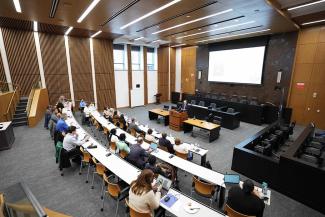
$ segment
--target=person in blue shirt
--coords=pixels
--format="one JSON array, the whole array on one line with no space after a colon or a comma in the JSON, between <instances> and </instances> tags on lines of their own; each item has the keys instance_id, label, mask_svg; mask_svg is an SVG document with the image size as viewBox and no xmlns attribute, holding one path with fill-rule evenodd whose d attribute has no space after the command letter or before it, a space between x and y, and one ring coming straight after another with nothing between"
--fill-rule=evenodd
<instances>
[{"instance_id":1,"label":"person in blue shirt","mask_svg":"<svg viewBox=\"0 0 325 217\"><path fill-rule=\"evenodd\" d=\"M64 112L61 116L61 117L58 121L56 125L56 131L60 132L61 133L66 133L68 130L68 126L65 121L67 118L66 114Z\"/></svg>"},{"instance_id":2,"label":"person in blue shirt","mask_svg":"<svg viewBox=\"0 0 325 217\"><path fill-rule=\"evenodd\" d=\"M86 103L82 98L79 105L79 108L82 113L83 112L85 107L86 107L87 104Z\"/></svg>"}]
</instances>

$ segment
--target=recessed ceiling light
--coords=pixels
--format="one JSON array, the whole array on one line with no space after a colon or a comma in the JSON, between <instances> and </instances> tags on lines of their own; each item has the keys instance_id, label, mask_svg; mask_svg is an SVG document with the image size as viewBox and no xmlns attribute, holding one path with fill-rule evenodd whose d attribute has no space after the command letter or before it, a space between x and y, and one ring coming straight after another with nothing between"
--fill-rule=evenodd
<instances>
[{"instance_id":1,"label":"recessed ceiling light","mask_svg":"<svg viewBox=\"0 0 325 217\"><path fill-rule=\"evenodd\" d=\"M269 31L272 29L264 29L266 30L262 30L251 32L239 34L226 36L222 37L213 38L204 40L198 41L195 43L200 43L208 41L216 40L221 39L234 37L238 36L251 34L263 32Z\"/></svg>"},{"instance_id":2,"label":"recessed ceiling light","mask_svg":"<svg viewBox=\"0 0 325 217\"><path fill-rule=\"evenodd\" d=\"M167 31L173 29L186 25L196 22L206 19L219 15L233 11L233 9L230 9L226 10L216 13L203 17L196 19L186 22L170 27L153 33L151 34L156 34Z\"/></svg>"},{"instance_id":3,"label":"recessed ceiling light","mask_svg":"<svg viewBox=\"0 0 325 217\"><path fill-rule=\"evenodd\" d=\"M233 21L237 22L240 20L236 19Z\"/></svg>"},{"instance_id":4,"label":"recessed ceiling light","mask_svg":"<svg viewBox=\"0 0 325 217\"><path fill-rule=\"evenodd\" d=\"M19 0L13 0L13 1L15 8L16 12L21 13L22 12Z\"/></svg>"},{"instance_id":5,"label":"recessed ceiling light","mask_svg":"<svg viewBox=\"0 0 325 217\"><path fill-rule=\"evenodd\" d=\"M293 7L288 8L287 10L289 11L299 9L305 7L311 6L317 4L325 2L325 0L319 0L321 1L317 1L301 5Z\"/></svg>"},{"instance_id":6,"label":"recessed ceiling light","mask_svg":"<svg viewBox=\"0 0 325 217\"><path fill-rule=\"evenodd\" d=\"M67 31L66 30L65 35L67 35L72 31L73 27L71 27L73 26L69 27Z\"/></svg>"},{"instance_id":7,"label":"recessed ceiling light","mask_svg":"<svg viewBox=\"0 0 325 217\"><path fill-rule=\"evenodd\" d=\"M188 15L185 17L189 18L192 16Z\"/></svg>"},{"instance_id":8,"label":"recessed ceiling light","mask_svg":"<svg viewBox=\"0 0 325 217\"><path fill-rule=\"evenodd\" d=\"M176 39L179 39L193 36L207 33L221 30L232 28L244 25L250 24L256 22L254 21L250 21L248 22L237 24L232 25L219 28L205 31L200 32L191 34L190 35L182 36L181 36Z\"/></svg>"},{"instance_id":9,"label":"recessed ceiling light","mask_svg":"<svg viewBox=\"0 0 325 217\"><path fill-rule=\"evenodd\" d=\"M83 13L79 18L77 21L79 23L81 23L84 19L94 8L100 1L101 0L94 0Z\"/></svg>"},{"instance_id":10,"label":"recessed ceiling light","mask_svg":"<svg viewBox=\"0 0 325 217\"><path fill-rule=\"evenodd\" d=\"M157 29L159 29L159 26L156 26Z\"/></svg>"},{"instance_id":11,"label":"recessed ceiling light","mask_svg":"<svg viewBox=\"0 0 325 217\"><path fill-rule=\"evenodd\" d=\"M197 30L200 31L202 29L200 28Z\"/></svg>"},{"instance_id":12,"label":"recessed ceiling light","mask_svg":"<svg viewBox=\"0 0 325 217\"><path fill-rule=\"evenodd\" d=\"M101 31L99 31L95 33L90 37L93 38L95 37L101 33L103 32Z\"/></svg>"},{"instance_id":13,"label":"recessed ceiling light","mask_svg":"<svg viewBox=\"0 0 325 217\"><path fill-rule=\"evenodd\" d=\"M308 22L303 23L300 25L308 25L322 22L325 22L325 19L321 19L323 20L319 20Z\"/></svg>"},{"instance_id":14,"label":"recessed ceiling light","mask_svg":"<svg viewBox=\"0 0 325 217\"><path fill-rule=\"evenodd\" d=\"M150 43L156 43L160 41L159 39L155 40Z\"/></svg>"},{"instance_id":15,"label":"recessed ceiling light","mask_svg":"<svg viewBox=\"0 0 325 217\"><path fill-rule=\"evenodd\" d=\"M186 45L185 43L181 44L180 44L172 46L170 47L178 47Z\"/></svg>"},{"instance_id":16,"label":"recessed ceiling light","mask_svg":"<svg viewBox=\"0 0 325 217\"><path fill-rule=\"evenodd\" d=\"M139 38L135 38L134 41L140 40L144 38L145 37L137 37Z\"/></svg>"},{"instance_id":17,"label":"recessed ceiling light","mask_svg":"<svg viewBox=\"0 0 325 217\"><path fill-rule=\"evenodd\" d=\"M36 33L38 30L38 25L37 21L33 21L33 29Z\"/></svg>"},{"instance_id":18,"label":"recessed ceiling light","mask_svg":"<svg viewBox=\"0 0 325 217\"><path fill-rule=\"evenodd\" d=\"M121 29L124 29L131 25L132 25L148 17L165 9L181 1L182 0L175 0L162 6L142 16L138 18L127 24L126 24L119 28Z\"/></svg>"}]
</instances>

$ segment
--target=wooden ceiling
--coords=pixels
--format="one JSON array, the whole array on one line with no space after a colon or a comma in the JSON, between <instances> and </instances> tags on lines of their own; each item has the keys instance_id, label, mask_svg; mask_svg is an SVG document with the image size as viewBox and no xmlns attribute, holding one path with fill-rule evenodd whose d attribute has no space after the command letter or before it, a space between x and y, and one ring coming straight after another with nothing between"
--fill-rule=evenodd
<instances>
[{"instance_id":1,"label":"wooden ceiling","mask_svg":"<svg viewBox=\"0 0 325 217\"><path fill-rule=\"evenodd\" d=\"M69 26L73 26L74 28L69 35L87 37L100 30L104 32L96 37L101 38L109 38L113 39L125 35L130 35L135 37L145 37L146 41L161 39L166 41L170 41L170 45L179 44L196 45L199 41L214 42L214 40L207 40L219 37L223 37L220 41L238 38L248 37L265 34L270 34L284 32L295 31L298 29L291 20L287 18L264 0L183 0L122 30L121 31L120 27L172 1L173 0L101 0L96 6L81 23L77 22L78 18L92 2L94 0L59 0L57 9L54 18L49 17L52 0L20 0L22 13L16 13L12 0L1 0L0 15L0 26L5 27L32 30L32 21L39 21L39 31L47 32L57 34L63 34ZM185 25L156 34L152 33L186 22L190 21L229 9L233 11L215 16ZM278 0L280 4L287 5L293 0ZM240 35L235 37L224 38L232 35ZM257 31L271 29L270 31L260 32ZM253 34L246 34L244 33L257 32ZM295 1L301 2L301 0L294 0Z\"/></svg>"},{"instance_id":2,"label":"wooden ceiling","mask_svg":"<svg viewBox=\"0 0 325 217\"><path fill-rule=\"evenodd\" d=\"M300 6L309 3L317 2L320 0L276 0L279 4L280 9L283 11L287 11L288 15L289 14L293 21L300 25L306 22L310 22L318 20L324 20L325 18L325 1L317 4L311 5L310 6L288 11L287 9L293 7ZM325 25L325 21L321 23L313 24L315 25ZM307 27L311 26L312 25L308 25Z\"/></svg>"}]
</instances>

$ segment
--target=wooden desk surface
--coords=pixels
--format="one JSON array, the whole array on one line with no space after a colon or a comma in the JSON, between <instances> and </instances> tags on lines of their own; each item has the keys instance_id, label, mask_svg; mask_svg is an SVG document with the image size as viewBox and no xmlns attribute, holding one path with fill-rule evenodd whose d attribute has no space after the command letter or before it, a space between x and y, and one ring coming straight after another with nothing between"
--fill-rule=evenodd
<instances>
[{"instance_id":1,"label":"wooden desk surface","mask_svg":"<svg viewBox=\"0 0 325 217\"><path fill-rule=\"evenodd\" d=\"M169 116L169 111L168 111L161 109L153 109L149 111L152 112L162 116Z\"/></svg>"},{"instance_id":2,"label":"wooden desk surface","mask_svg":"<svg viewBox=\"0 0 325 217\"><path fill-rule=\"evenodd\" d=\"M184 121L183 122L188 124L202 128L209 130L210 130L220 127L220 125L212 123L202 120L190 118L191 119L188 119Z\"/></svg>"}]
</instances>

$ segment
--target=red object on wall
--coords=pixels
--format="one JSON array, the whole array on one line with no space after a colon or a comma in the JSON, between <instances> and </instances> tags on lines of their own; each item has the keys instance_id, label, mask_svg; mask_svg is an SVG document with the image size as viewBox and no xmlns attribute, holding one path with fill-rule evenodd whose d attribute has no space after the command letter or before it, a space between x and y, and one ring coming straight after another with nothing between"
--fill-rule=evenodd
<instances>
[{"instance_id":1,"label":"red object on wall","mask_svg":"<svg viewBox=\"0 0 325 217\"><path fill-rule=\"evenodd\" d=\"M298 89L304 89L305 85L305 83L296 83L297 90Z\"/></svg>"}]
</instances>

